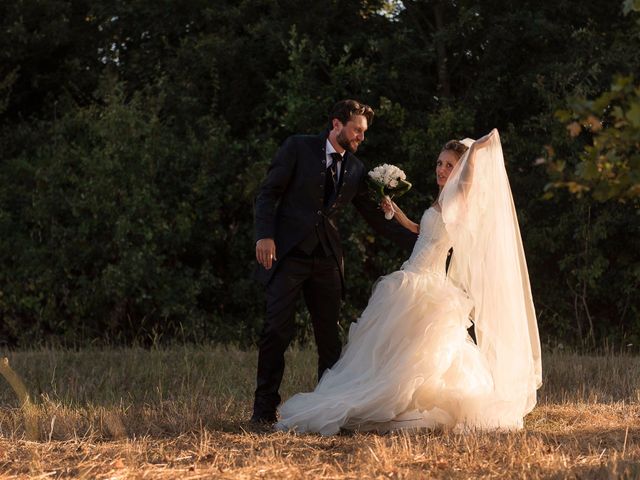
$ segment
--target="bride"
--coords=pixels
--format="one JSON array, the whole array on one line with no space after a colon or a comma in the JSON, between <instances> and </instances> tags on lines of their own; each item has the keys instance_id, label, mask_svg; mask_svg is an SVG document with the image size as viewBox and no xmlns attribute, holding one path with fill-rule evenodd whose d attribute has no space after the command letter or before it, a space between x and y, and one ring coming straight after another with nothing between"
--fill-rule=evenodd
<instances>
[{"instance_id":1,"label":"bride","mask_svg":"<svg viewBox=\"0 0 640 480\"><path fill-rule=\"evenodd\" d=\"M345 429L386 431L405 428L518 429L523 427L523 418L536 404L536 389L541 385L540 343L524 254L498 133L496 129L476 142L469 140L448 142L438 157L436 171L440 191L437 201L425 211L419 224L413 222L392 202L382 202L384 211L394 210L396 222L419 234L412 254L399 270L379 279L366 308L357 322L351 325L347 343L338 362L324 374L314 391L295 395L281 406L277 429L331 435ZM475 326L477 345L467 334L471 318ZM448 270L444 267L451 247L453 252Z\"/></svg>"}]
</instances>

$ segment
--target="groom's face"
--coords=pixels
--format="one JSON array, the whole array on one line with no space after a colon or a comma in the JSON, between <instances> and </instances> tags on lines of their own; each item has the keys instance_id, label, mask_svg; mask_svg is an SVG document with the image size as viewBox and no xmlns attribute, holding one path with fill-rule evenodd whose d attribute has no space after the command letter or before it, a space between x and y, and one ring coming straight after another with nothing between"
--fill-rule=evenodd
<instances>
[{"instance_id":1,"label":"groom's face","mask_svg":"<svg viewBox=\"0 0 640 480\"><path fill-rule=\"evenodd\" d=\"M360 145L364 140L365 136L365 132L368 128L368 123L366 117L362 115L353 115L346 124L342 124L338 119L334 119L333 124L334 131L336 132L336 141L340 146L351 153L355 153Z\"/></svg>"}]
</instances>

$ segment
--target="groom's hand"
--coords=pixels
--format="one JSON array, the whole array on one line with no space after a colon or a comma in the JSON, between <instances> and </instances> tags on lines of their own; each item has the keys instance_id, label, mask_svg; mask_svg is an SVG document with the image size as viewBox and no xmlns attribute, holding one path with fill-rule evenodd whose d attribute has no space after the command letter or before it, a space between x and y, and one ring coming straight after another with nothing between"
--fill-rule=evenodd
<instances>
[{"instance_id":1,"label":"groom's hand","mask_svg":"<svg viewBox=\"0 0 640 480\"><path fill-rule=\"evenodd\" d=\"M270 238L266 238L264 239L260 239L256 244L256 258L258 262L267 270L271 268L273 264L273 261L277 260L276 255L276 248L274 240Z\"/></svg>"}]
</instances>

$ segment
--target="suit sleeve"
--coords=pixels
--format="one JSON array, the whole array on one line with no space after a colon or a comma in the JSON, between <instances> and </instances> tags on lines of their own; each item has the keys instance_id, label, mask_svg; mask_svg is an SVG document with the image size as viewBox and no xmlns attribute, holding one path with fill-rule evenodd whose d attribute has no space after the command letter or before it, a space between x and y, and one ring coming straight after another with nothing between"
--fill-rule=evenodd
<instances>
[{"instance_id":1,"label":"suit sleeve","mask_svg":"<svg viewBox=\"0 0 640 480\"><path fill-rule=\"evenodd\" d=\"M395 243L408 250L411 251L417 239L417 235L404 227L394 220L386 220L377 203L370 197L364 176L361 180L358 191L352 202L361 215L376 232L386 237Z\"/></svg>"},{"instance_id":2,"label":"suit sleeve","mask_svg":"<svg viewBox=\"0 0 640 480\"><path fill-rule=\"evenodd\" d=\"M261 185L255 201L254 215L255 229L255 241L265 238L275 238L275 224L276 208L279 200L288 185L295 168L296 160L296 154L293 137L289 137L280 148L274 157L268 170L266 178Z\"/></svg>"}]
</instances>

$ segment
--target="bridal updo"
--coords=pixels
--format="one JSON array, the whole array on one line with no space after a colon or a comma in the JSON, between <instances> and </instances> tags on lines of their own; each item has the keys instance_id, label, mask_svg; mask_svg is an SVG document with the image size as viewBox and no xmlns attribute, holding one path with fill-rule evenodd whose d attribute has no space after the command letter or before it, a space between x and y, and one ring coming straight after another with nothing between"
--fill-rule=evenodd
<instances>
[{"instance_id":1,"label":"bridal updo","mask_svg":"<svg viewBox=\"0 0 640 480\"><path fill-rule=\"evenodd\" d=\"M459 161L462 156L469 148L461 142L457 140L450 140L443 146L442 151L451 151L456 155Z\"/></svg>"}]
</instances>

